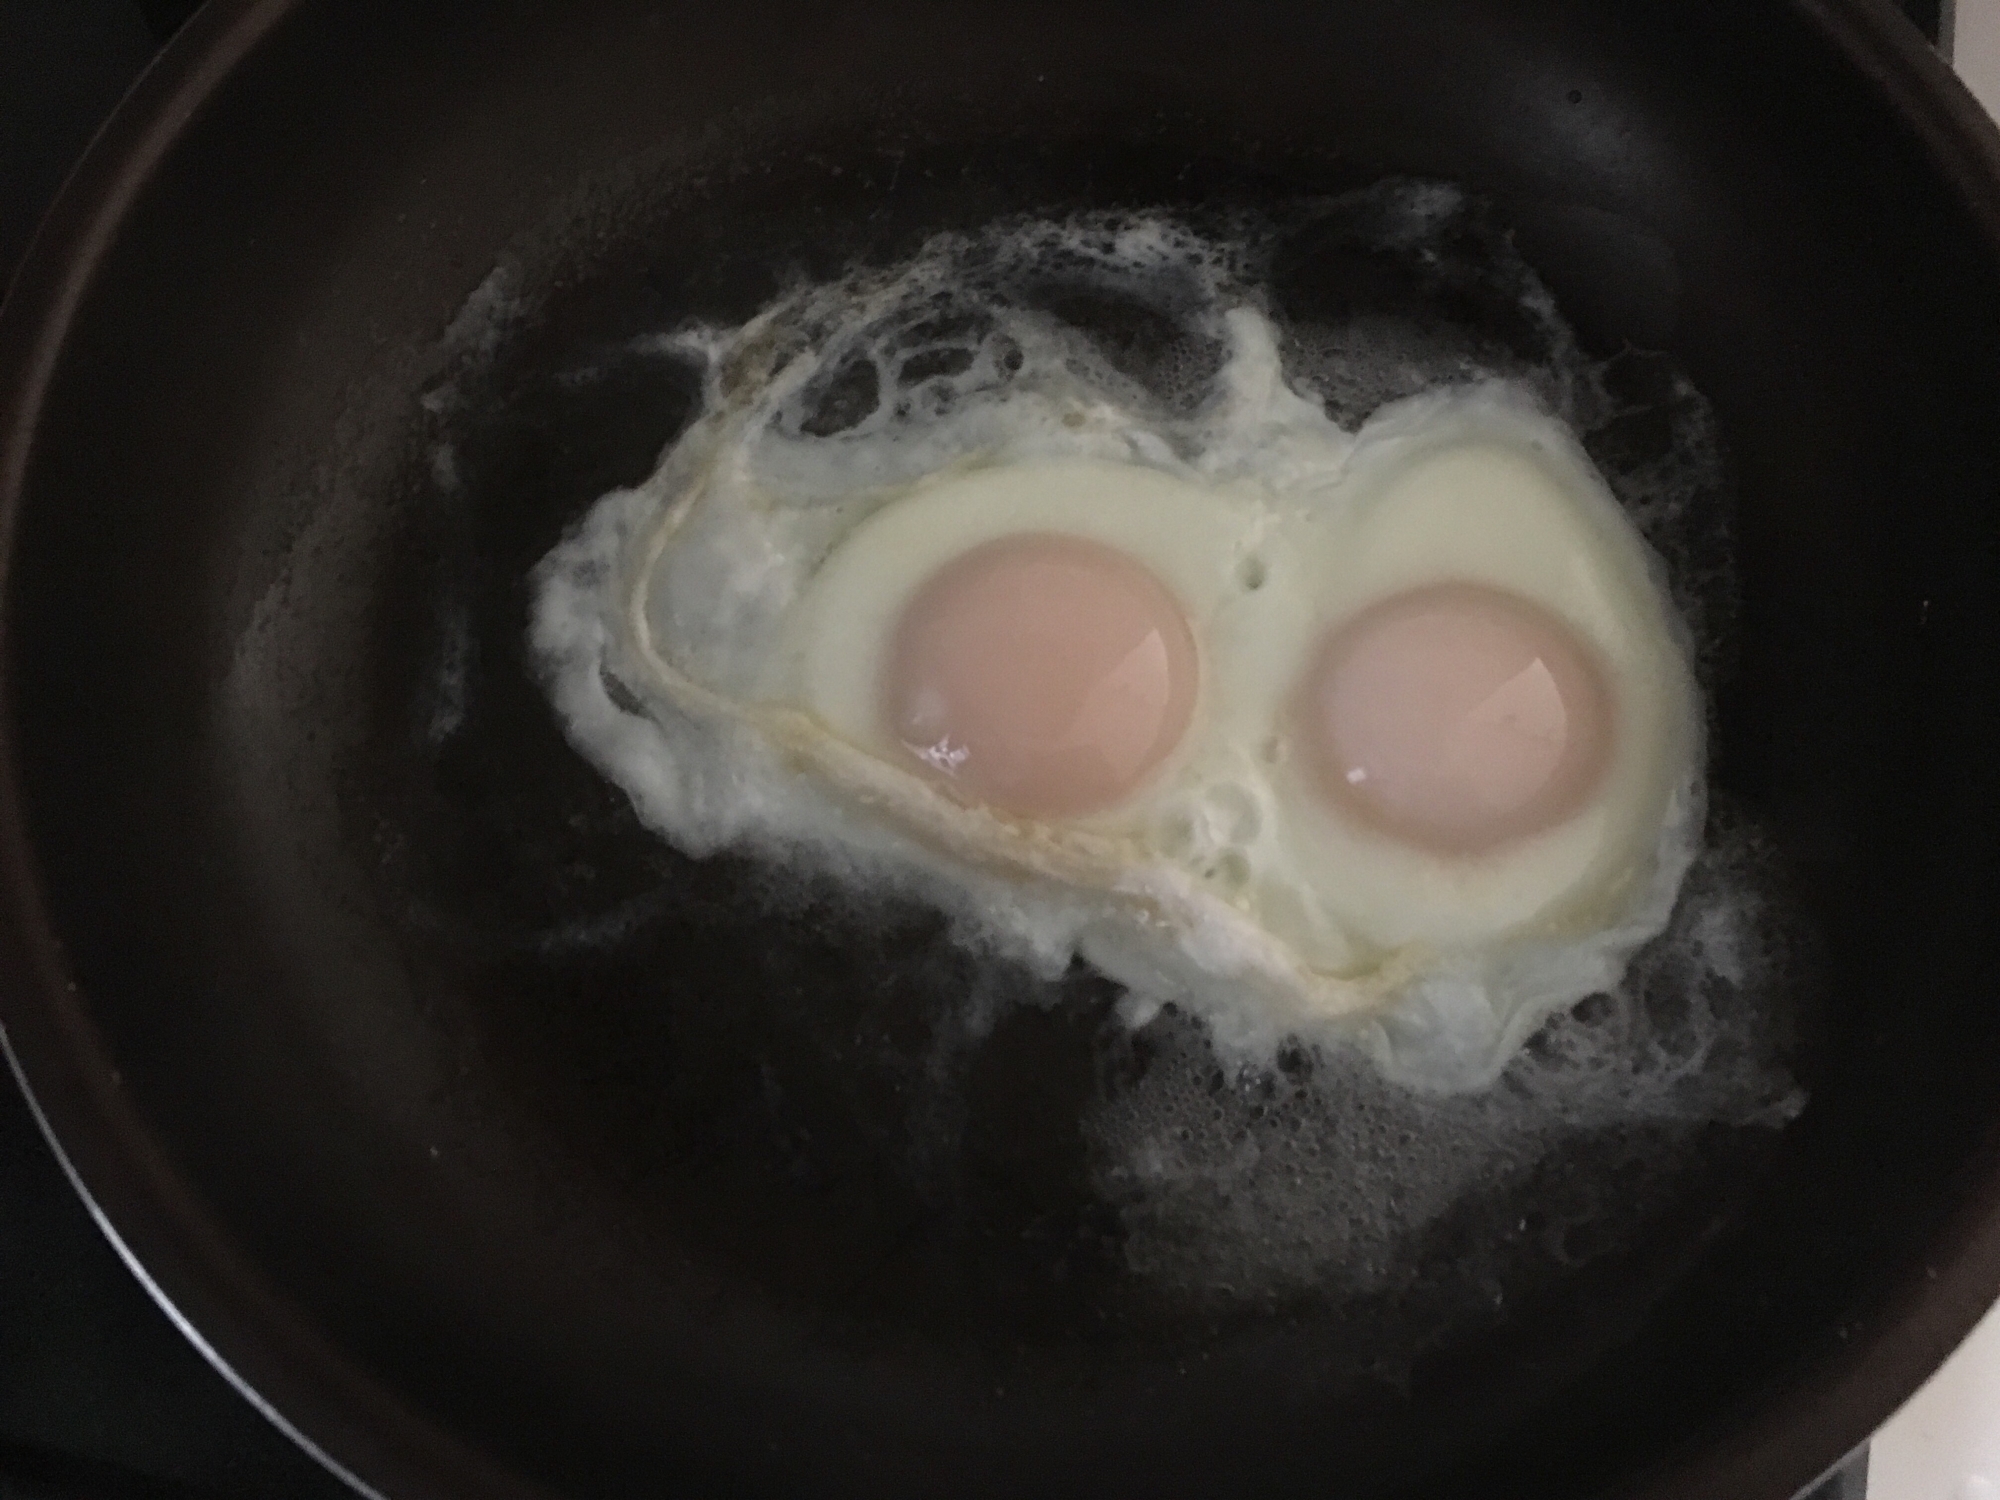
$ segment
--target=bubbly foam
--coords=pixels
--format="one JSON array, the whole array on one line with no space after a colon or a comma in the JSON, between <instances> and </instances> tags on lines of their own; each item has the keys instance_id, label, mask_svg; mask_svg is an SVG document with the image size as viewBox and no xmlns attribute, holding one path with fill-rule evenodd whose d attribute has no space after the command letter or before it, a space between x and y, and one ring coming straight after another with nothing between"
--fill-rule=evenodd
<instances>
[{"instance_id":1,"label":"bubbly foam","mask_svg":"<svg viewBox=\"0 0 2000 1500\"><path fill-rule=\"evenodd\" d=\"M1126 1084L1099 1101L1086 1124L1097 1189L1123 1210L1133 1268L1189 1293L1266 1298L1330 1284L1351 1295L1393 1290L1413 1270L1412 1246L1427 1226L1475 1193L1491 1201L1524 1192L1536 1167L1581 1138L1645 1130L1660 1144L1686 1140L1704 1126L1773 1129L1797 1117L1806 1099L1788 1068L1796 1037L1777 997L1793 964L1785 915L1759 886L1766 854L1748 829L1735 828L1708 849L1691 873L1672 924L1612 989L1549 1021L1490 1090L1445 1096L1412 1093L1347 1053L1294 1046L1268 1066L1232 1065L1186 1017L1168 1012L1134 1038ZM1570 1267L1617 1244L1596 1231L1631 1208L1590 1192L1559 1201L1534 1194L1533 1233L1547 1258ZM1642 1177L1669 1178L1673 1155L1656 1147Z\"/></svg>"}]
</instances>

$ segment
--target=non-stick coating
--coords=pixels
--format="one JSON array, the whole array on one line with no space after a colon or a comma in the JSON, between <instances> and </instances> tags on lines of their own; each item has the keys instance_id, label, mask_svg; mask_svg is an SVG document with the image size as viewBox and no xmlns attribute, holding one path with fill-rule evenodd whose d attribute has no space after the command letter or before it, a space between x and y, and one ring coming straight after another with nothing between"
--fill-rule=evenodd
<instances>
[{"instance_id":1,"label":"non-stick coating","mask_svg":"<svg viewBox=\"0 0 2000 1500\"><path fill-rule=\"evenodd\" d=\"M688 4L213 4L136 97L66 197L0 329L7 515L7 1036L53 1130L111 1225L203 1338L339 1464L395 1495L641 1495L1707 1494L1778 1500L1834 1460L1905 1396L2000 1284L2000 1025L1992 915L2000 906L2000 510L2000 151L1968 103L1873 0L1406 0L1402 3ZM651 840L562 742L521 662L527 569L596 494L642 475L693 399L671 366L620 367L591 387L551 379L637 330L747 311L785 275L912 247L929 230L1025 209L1262 199L1353 187L1389 172L1447 178L1492 198L1589 342L1670 349L1720 410L1741 494L1738 661L1718 707L1716 782L1766 822L1826 941L1825 1039L1808 1112L1742 1198L1417 1361L1407 1381L1326 1381L1353 1332L1302 1317L1092 1332L1097 1282L1061 1291L1045 1251L898 1215L870 1139L774 1140L772 1119L851 1125L886 1117L865 1060L900 1021L852 943L770 937L781 913L736 902L728 863L691 871ZM1058 1122L1079 1091L1058 1011L1003 1047L986 1084L1020 1130L988 1144L991 1223L1081 1222ZM817 1098L783 1112L738 1087L781 986L833 996ZM439 750L427 733L443 599L472 601L467 729ZM472 503L444 505L424 482L439 421L464 426ZM690 1037L665 999L688 988L742 996L736 1029ZM481 283L518 312L490 368L462 308ZM634 934L604 951L565 939L589 922Z\"/></svg>"}]
</instances>

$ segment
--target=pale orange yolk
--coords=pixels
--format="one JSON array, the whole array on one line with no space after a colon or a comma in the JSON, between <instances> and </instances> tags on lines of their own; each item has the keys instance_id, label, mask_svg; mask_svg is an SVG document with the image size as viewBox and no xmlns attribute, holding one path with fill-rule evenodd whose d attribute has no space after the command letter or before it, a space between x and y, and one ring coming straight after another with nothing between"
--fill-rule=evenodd
<instances>
[{"instance_id":1,"label":"pale orange yolk","mask_svg":"<svg viewBox=\"0 0 2000 1500\"><path fill-rule=\"evenodd\" d=\"M1299 710L1306 753L1327 796L1365 821L1406 842L1444 853L1473 854L1545 830L1577 812L1599 785L1611 754L1612 712L1605 681L1593 657L1566 623L1526 600L1483 585L1452 583L1413 589L1371 607L1332 633L1306 683Z\"/></svg>"},{"instance_id":2,"label":"pale orange yolk","mask_svg":"<svg viewBox=\"0 0 2000 1500\"><path fill-rule=\"evenodd\" d=\"M958 797L1017 815L1040 818L1078 817L1114 805L1133 792L1172 751L1187 728L1198 693L1198 653L1180 604L1150 571L1123 554L1095 542L1053 534L1023 534L980 545L940 569L919 591L896 626L882 683L882 712L887 730L917 762L948 782Z\"/></svg>"}]
</instances>

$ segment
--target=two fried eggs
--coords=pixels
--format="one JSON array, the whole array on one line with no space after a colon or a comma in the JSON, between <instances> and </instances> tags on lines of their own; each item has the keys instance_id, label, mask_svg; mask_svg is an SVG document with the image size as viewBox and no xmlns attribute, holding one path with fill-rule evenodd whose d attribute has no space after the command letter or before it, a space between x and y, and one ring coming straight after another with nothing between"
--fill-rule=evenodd
<instances>
[{"instance_id":1,"label":"two fried eggs","mask_svg":"<svg viewBox=\"0 0 2000 1500\"><path fill-rule=\"evenodd\" d=\"M1390 403L1350 433L1287 379L1280 331L1251 298L1217 297L1204 314L1219 360L1195 402L1162 403L1047 313L1000 297L954 312L936 254L900 271L793 293L741 328L678 340L707 370L703 410L642 487L609 495L538 569L533 644L567 734L668 840L692 855L746 843L840 867L853 881L920 895L1053 974L1080 955L1126 988L1133 1021L1173 1002L1198 1012L1223 1046L1260 1052L1295 1034L1354 1042L1397 1077L1445 1089L1483 1085L1550 1013L1616 983L1630 954L1664 927L1701 832L1700 702L1659 565L1571 434L1519 385L1485 380ZM1140 222L1089 247L1101 265L1152 270L1186 256L1169 229ZM823 420L830 396L873 381L875 406L843 426Z\"/></svg>"}]
</instances>

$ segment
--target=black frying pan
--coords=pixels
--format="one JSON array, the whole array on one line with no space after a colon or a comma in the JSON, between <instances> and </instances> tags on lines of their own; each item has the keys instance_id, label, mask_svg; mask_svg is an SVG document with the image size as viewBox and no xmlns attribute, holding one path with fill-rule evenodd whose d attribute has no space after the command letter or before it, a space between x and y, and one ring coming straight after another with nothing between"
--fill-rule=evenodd
<instances>
[{"instance_id":1,"label":"black frying pan","mask_svg":"<svg viewBox=\"0 0 2000 1500\"><path fill-rule=\"evenodd\" d=\"M10 1054L75 1176L129 1256L207 1349L334 1465L386 1495L1288 1495L1787 1496L1838 1459L1920 1382L1999 1289L2000 619L2000 138L1879 0L1403 0L1399 3L694 5L217 0L147 77L64 193L0 320L0 501L7 519L1 1015ZM528 569L599 492L643 475L694 399L685 371L605 357L633 333L750 311L788 274L905 252L931 231L1029 209L1233 203L1352 189L1390 173L1461 181L1493 206L1593 349L1665 348L1717 404L1737 479L1743 599L1733 674L1719 696L1716 786L1766 825L1825 949L1808 1112L1760 1151L1719 1141L1644 1239L1475 1322L1425 1322L1421 1287L1383 1307L1157 1307L1129 1294L1114 1220L1078 1183L1074 1120L1097 1069L1106 998L1091 988L996 1033L977 1062L948 1202L909 1182L907 1086L935 998L880 983L898 944L936 941L914 909L866 943L835 919L747 900L738 863L690 864L653 841L562 741L521 659ZM471 601L465 728L441 748L420 730L419 690L437 671L441 597ZM491 349L447 332L498 263L515 309ZM425 479L439 422L455 423L472 499L444 504ZM1616 1152L1569 1164L1590 1191L1617 1191ZM1471 1253L1442 1230L1426 1261L1444 1281ZM555 377L588 359L610 374L586 386Z\"/></svg>"}]
</instances>

